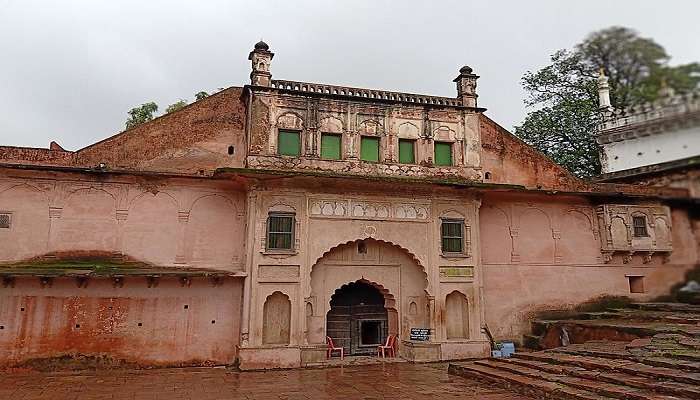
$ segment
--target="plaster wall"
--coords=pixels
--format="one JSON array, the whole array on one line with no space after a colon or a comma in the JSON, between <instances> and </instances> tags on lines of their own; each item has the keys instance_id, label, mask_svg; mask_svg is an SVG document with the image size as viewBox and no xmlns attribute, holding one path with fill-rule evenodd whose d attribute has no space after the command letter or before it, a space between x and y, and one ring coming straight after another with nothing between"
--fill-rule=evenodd
<instances>
[{"instance_id":1,"label":"plaster wall","mask_svg":"<svg viewBox=\"0 0 700 400\"><path fill-rule=\"evenodd\" d=\"M206 267L234 271L243 269L245 195L240 189L226 182L173 179L143 179L112 176L91 179L70 175L46 175L25 173L0 177L0 211L11 215L10 228L0 229L0 263L11 263L49 254L69 256L106 256L117 255L161 266L179 266Z\"/></svg>"},{"instance_id":2,"label":"plaster wall","mask_svg":"<svg viewBox=\"0 0 700 400\"><path fill-rule=\"evenodd\" d=\"M667 293L673 284L682 280L686 271L698 263L698 254L689 218L684 210L672 211L673 252L667 260L660 253L645 261L643 255L633 255L627 260L621 255L615 255L606 264L601 253L600 235L593 206L584 199L571 198L545 199L523 198L489 195L484 198L480 212L480 219L485 301L485 320L495 337L502 339L519 339L530 330L529 321L540 312L547 310L559 310L577 305L603 295L626 296L639 300L648 300ZM628 275L644 276L644 293L630 293Z\"/></svg>"},{"instance_id":3,"label":"plaster wall","mask_svg":"<svg viewBox=\"0 0 700 400\"><path fill-rule=\"evenodd\" d=\"M206 278L193 278L190 285L182 285L176 277L161 278L157 287L149 288L144 277L126 277L123 286L115 286L111 279L90 279L85 287L78 288L73 278L55 278L51 285L42 286L38 278L16 278L14 285L0 288L0 364L15 364L30 360L65 355L104 356L116 362L122 361L145 365L197 365L230 364L235 360L239 337L242 279L225 278L216 287Z\"/></svg>"},{"instance_id":4,"label":"plaster wall","mask_svg":"<svg viewBox=\"0 0 700 400\"><path fill-rule=\"evenodd\" d=\"M602 145L603 154L601 158L603 173L608 173L687 158L700 155L700 127L694 127L675 130L608 143Z\"/></svg>"}]
</instances>

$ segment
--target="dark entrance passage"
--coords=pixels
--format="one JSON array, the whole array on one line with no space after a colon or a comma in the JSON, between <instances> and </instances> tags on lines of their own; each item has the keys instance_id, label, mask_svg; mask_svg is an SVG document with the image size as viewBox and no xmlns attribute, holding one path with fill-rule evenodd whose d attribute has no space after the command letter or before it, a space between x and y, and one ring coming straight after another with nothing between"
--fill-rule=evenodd
<instances>
[{"instance_id":1,"label":"dark entrance passage","mask_svg":"<svg viewBox=\"0 0 700 400\"><path fill-rule=\"evenodd\" d=\"M358 281L343 286L335 292L331 299L331 309L327 315L327 335L333 339L335 345L344 347L346 354L358 355L363 354L374 354L378 345L383 344L388 334L388 318L387 311L384 306L384 297L376 288L364 282Z\"/></svg>"}]
</instances>

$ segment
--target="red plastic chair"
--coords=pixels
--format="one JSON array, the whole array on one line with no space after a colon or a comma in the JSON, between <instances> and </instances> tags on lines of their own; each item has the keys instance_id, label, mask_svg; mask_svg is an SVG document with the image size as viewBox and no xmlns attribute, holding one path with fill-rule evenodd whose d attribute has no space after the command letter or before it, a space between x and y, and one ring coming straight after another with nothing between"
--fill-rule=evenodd
<instances>
[{"instance_id":1,"label":"red plastic chair","mask_svg":"<svg viewBox=\"0 0 700 400\"><path fill-rule=\"evenodd\" d=\"M390 335L387 337L386 344L378 346L377 352L377 356L380 356L385 359L387 352L390 357L395 357L396 353L395 349L396 337L395 335Z\"/></svg>"},{"instance_id":2,"label":"red plastic chair","mask_svg":"<svg viewBox=\"0 0 700 400\"><path fill-rule=\"evenodd\" d=\"M326 341L328 345L327 354L327 359L331 358L334 351L339 351L341 360L345 359L344 358L344 348L342 347L335 347L335 346L331 337L327 336Z\"/></svg>"}]
</instances>

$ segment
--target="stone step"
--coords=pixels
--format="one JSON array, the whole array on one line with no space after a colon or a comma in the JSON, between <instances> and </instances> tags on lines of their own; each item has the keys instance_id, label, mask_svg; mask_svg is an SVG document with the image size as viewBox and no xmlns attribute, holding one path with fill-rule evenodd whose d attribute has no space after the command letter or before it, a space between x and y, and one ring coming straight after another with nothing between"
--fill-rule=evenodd
<instances>
[{"instance_id":1,"label":"stone step","mask_svg":"<svg viewBox=\"0 0 700 400\"><path fill-rule=\"evenodd\" d=\"M686 312L691 313L700 313L700 305L694 305L682 303L631 303L628 307L630 308L643 310L660 311Z\"/></svg>"},{"instance_id":2,"label":"stone step","mask_svg":"<svg viewBox=\"0 0 700 400\"><path fill-rule=\"evenodd\" d=\"M579 389L556 383L543 380L539 378L534 379L520 374L508 372L500 369L487 366L478 365L474 363L453 363L449 365L448 372L453 375L461 376L479 381L486 381L497 385L506 389L512 390L524 395L539 399L564 400L602 400L611 399L610 397L606 397L584 389Z\"/></svg>"},{"instance_id":3,"label":"stone step","mask_svg":"<svg viewBox=\"0 0 700 400\"><path fill-rule=\"evenodd\" d=\"M700 314L694 313L667 311L636 310L634 309L613 309L608 311L598 312L588 312L580 314L580 319L594 320L599 319L615 319L654 322L666 322L676 324L684 324L697 325L700 321Z\"/></svg>"},{"instance_id":4,"label":"stone step","mask_svg":"<svg viewBox=\"0 0 700 400\"><path fill-rule=\"evenodd\" d=\"M614 384L634 387L668 395L685 397L693 399L700 399L700 386L683 383L662 381L654 378L611 371L592 371L577 367L567 366L559 364L550 364L545 362L515 358L505 360L498 360L498 362L507 362L553 374L561 375L563 374L586 379L603 381Z\"/></svg>"},{"instance_id":5,"label":"stone step","mask_svg":"<svg viewBox=\"0 0 700 400\"><path fill-rule=\"evenodd\" d=\"M598 374L583 370L578 372L578 376L563 374L556 374L550 373L528 366L519 365L510 361L493 359L495 360L486 360L476 361L475 364L482 366L504 371L509 373L522 375L528 378L535 380L539 379L564 385L580 390L584 390L596 393L601 396L619 399L649 400L654 399L675 399L679 397L667 396L644 389L628 386L624 384L609 383L598 379Z\"/></svg>"},{"instance_id":6,"label":"stone step","mask_svg":"<svg viewBox=\"0 0 700 400\"><path fill-rule=\"evenodd\" d=\"M586 349L572 346L570 347L562 347L550 350L552 352L563 353L572 355L594 357L618 360L627 360L641 363L652 366L663 367L674 369L680 369L693 372L700 372L700 361L696 352L684 353L679 351L666 353L662 351L658 352L649 352L646 354L637 354L591 349Z\"/></svg>"},{"instance_id":7,"label":"stone step","mask_svg":"<svg viewBox=\"0 0 700 400\"><path fill-rule=\"evenodd\" d=\"M682 324L676 324L661 322L639 321L620 319L595 319L593 320L537 320L532 323L534 335L544 336L552 329L560 330L566 328L573 343L580 343L590 340L629 340L636 337L651 337L658 334L676 334L700 340L700 325Z\"/></svg>"},{"instance_id":8,"label":"stone step","mask_svg":"<svg viewBox=\"0 0 700 400\"><path fill-rule=\"evenodd\" d=\"M578 367L588 370L611 371L626 373L632 375L639 375L669 381L694 385L700 385L700 373L694 372L690 372L664 367L648 365L643 363L627 360L620 360L565 354L558 352L538 352L536 353L515 353L512 357L523 359L555 364L560 364Z\"/></svg>"}]
</instances>

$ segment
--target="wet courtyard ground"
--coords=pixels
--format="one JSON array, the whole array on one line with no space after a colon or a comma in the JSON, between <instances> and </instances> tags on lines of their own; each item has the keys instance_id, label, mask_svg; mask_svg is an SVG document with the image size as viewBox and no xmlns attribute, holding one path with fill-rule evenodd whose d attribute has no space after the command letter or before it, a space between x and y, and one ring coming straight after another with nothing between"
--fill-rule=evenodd
<instances>
[{"instance_id":1,"label":"wet courtyard ground","mask_svg":"<svg viewBox=\"0 0 700 400\"><path fill-rule=\"evenodd\" d=\"M98 372L64 373L4 372L0 377L0 399L23 400L53 400L76 399L84 400L115 399L143 400L147 399L180 400L279 400L283 399L296 400L351 399L369 400L390 399L413 400L421 399L514 400L527 398L501 389L447 374L447 363L423 364L395 363L388 364L300 370L283 370L263 372L236 372L221 368L199 369L119 370Z\"/></svg>"}]
</instances>

